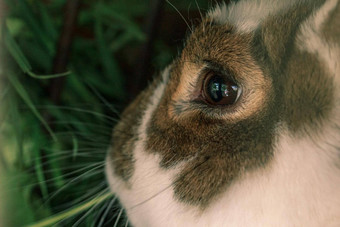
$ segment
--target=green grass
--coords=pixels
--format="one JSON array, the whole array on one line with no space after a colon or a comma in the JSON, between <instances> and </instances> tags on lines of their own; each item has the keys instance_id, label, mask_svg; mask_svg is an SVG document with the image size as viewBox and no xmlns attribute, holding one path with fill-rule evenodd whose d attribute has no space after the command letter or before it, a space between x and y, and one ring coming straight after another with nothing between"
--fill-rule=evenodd
<instances>
[{"instance_id":1,"label":"green grass","mask_svg":"<svg viewBox=\"0 0 340 227\"><path fill-rule=\"evenodd\" d=\"M112 128L119 118L119 113L127 103L127 87L130 71L137 57L136 50L145 42L147 34L143 33L143 20L149 9L148 2L137 0L96 1L84 0L78 18L78 27L73 42L71 55L68 64L68 70L64 73L52 75L53 62L56 52L56 47L62 26L62 13L66 0L41 1L37 0L5 0L9 11L1 30L1 72L0 103L1 108L0 121L1 144L0 161L1 180L0 191L0 199L5 215L5 226L70 226L74 225L85 226L124 226L126 222L122 219L116 222L117 217L121 215L121 209L108 190L105 180L104 169L105 154L110 142ZM180 47L175 47L166 42L161 34L154 44L155 48L152 63L157 71L172 61ZM176 0L170 2L183 13L197 9L198 4L203 10L212 4L202 0L192 1L182 1ZM52 82L51 78L64 77L65 81L58 106L51 100L48 88ZM183 19L170 4L165 4L165 12L175 14L178 21L183 23ZM46 120L46 116L50 116L50 121Z\"/></svg>"}]
</instances>

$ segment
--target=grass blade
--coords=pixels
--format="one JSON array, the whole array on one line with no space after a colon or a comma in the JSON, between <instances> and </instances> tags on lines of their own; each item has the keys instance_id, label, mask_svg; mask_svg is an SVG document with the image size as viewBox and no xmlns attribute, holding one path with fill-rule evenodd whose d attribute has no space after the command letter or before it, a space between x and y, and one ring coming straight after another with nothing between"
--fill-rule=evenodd
<instances>
[{"instance_id":1,"label":"grass blade","mask_svg":"<svg viewBox=\"0 0 340 227\"><path fill-rule=\"evenodd\" d=\"M30 108L33 113L39 120L43 125L51 136L55 142L57 142L57 138L52 130L45 120L43 118L39 112L34 105L27 92L24 87L19 81L14 73L10 72L8 72L8 77L10 82L20 96L24 101L29 108Z\"/></svg>"},{"instance_id":2,"label":"grass blade","mask_svg":"<svg viewBox=\"0 0 340 227\"><path fill-rule=\"evenodd\" d=\"M32 72L32 68L29 62L14 39L6 28L4 32L3 30L5 44L9 52L15 60L23 72L36 79L50 79L58 77L66 76L66 75L70 74L70 71L66 72L57 74L49 75L38 75Z\"/></svg>"},{"instance_id":3,"label":"grass blade","mask_svg":"<svg viewBox=\"0 0 340 227\"><path fill-rule=\"evenodd\" d=\"M98 204L113 196L112 192L108 192L103 195L99 197L97 197L89 201L74 207L66 211L45 219L33 224L26 226L29 227L39 227L50 226L56 223L65 219L73 216L92 207L93 206Z\"/></svg>"}]
</instances>

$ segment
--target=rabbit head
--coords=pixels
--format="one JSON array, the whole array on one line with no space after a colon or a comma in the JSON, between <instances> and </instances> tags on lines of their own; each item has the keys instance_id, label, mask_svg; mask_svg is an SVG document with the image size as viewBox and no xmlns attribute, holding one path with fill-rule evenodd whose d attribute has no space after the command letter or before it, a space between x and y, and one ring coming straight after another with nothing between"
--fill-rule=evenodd
<instances>
[{"instance_id":1,"label":"rabbit head","mask_svg":"<svg viewBox=\"0 0 340 227\"><path fill-rule=\"evenodd\" d=\"M131 224L135 226L334 226L340 223L340 17L340 0L305 1L243 0L227 5L223 4L210 11L200 25L190 34L179 57L161 73L145 91L123 112L121 120L114 129L112 144L107 155L106 172L111 189L118 197L126 211Z\"/></svg>"}]
</instances>

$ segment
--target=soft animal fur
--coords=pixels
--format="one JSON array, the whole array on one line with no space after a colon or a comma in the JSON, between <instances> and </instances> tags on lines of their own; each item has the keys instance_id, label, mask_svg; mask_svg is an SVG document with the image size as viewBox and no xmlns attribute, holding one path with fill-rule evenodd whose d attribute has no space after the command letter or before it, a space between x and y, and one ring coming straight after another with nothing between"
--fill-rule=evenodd
<instances>
[{"instance_id":1,"label":"soft animal fur","mask_svg":"<svg viewBox=\"0 0 340 227\"><path fill-rule=\"evenodd\" d=\"M242 0L226 5L222 4L209 12L201 24L188 38L181 54L125 111L113 134L113 144L108 153L106 167L107 178L112 190L119 198L132 226L236 226L340 226L340 0ZM220 75L238 86L236 99L232 103L220 105L210 101L205 91L211 87L209 75Z\"/></svg>"}]
</instances>

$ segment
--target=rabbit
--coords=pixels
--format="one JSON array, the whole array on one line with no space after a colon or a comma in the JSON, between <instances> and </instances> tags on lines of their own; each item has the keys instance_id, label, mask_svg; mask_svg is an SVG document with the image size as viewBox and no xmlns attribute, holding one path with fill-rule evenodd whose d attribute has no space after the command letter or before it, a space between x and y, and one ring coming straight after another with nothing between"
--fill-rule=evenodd
<instances>
[{"instance_id":1,"label":"rabbit","mask_svg":"<svg viewBox=\"0 0 340 227\"><path fill-rule=\"evenodd\" d=\"M110 188L125 209L130 224L137 227L194 226L248 226L340 226L340 0L242 0L218 5L208 11L201 23L188 36L180 54L127 108L113 131L112 144L108 150L105 169Z\"/></svg>"}]
</instances>

